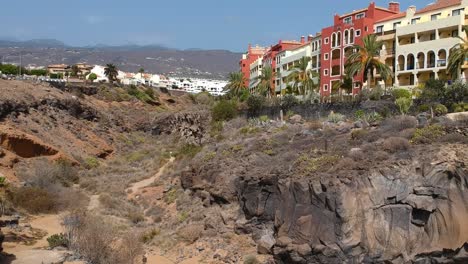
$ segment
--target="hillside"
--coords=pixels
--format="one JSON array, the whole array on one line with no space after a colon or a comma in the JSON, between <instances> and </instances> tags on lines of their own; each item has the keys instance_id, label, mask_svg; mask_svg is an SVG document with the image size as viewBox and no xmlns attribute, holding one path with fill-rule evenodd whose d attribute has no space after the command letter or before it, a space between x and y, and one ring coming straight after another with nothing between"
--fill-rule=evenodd
<instances>
[{"instance_id":1,"label":"hillside","mask_svg":"<svg viewBox=\"0 0 468 264\"><path fill-rule=\"evenodd\" d=\"M46 66L52 64L72 64L83 62L90 64L104 65L108 63L114 63L120 69L124 71L137 72L140 68L144 68L147 72L167 74L171 74L179 76L200 77L218 79L226 79L229 72L238 70L238 61L241 54L223 50L179 50L156 46L130 46L110 47L106 46L86 47L69 47L57 41L49 40L32 40L26 42L4 41L0 41L0 57L5 56L5 62L14 63L19 63L19 54L22 53L22 64L26 65L30 64L40 66Z\"/></svg>"},{"instance_id":2,"label":"hillside","mask_svg":"<svg viewBox=\"0 0 468 264\"><path fill-rule=\"evenodd\" d=\"M206 94L191 96L138 87L98 86L66 86L57 88L40 84L0 80L1 155L0 170L7 181L0 182L0 195L3 215L0 219L1 229L5 237L1 257L8 263L34 264L40 260L46 263L66 263L70 261L97 263L140 263L144 256L150 264L189 263L428 263L466 263L468 259L468 192L468 124L467 112L432 117L422 113L415 116L394 114L391 101L365 101L339 105L299 105L285 109L285 120L260 116L239 112L228 102L218 101ZM291 111L311 113L307 119ZM363 117L354 117L356 110L363 111Z\"/></svg>"}]
</instances>

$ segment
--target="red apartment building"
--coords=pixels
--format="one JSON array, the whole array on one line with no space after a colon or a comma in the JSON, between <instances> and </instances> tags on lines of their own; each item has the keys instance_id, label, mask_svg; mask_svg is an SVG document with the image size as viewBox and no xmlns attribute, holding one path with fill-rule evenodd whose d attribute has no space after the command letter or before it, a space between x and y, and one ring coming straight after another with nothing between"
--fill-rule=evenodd
<instances>
[{"instance_id":1,"label":"red apartment building","mask_svg":"<svg viewBox=\"0 0 468 264\"><path fill-rule=\"evenodd\" d=\"M246 78L245 85L247 87L249 87L250 71L250 64L259 58L263 56L267 49L266 48L257 46L253 47L249 44L248 49L246 53L242 55L242 58L239 63L240 69L240 71L244 74L245 80Z\"/></svg>"},{"instance_id":2,"label":"red apartment building","mask_svg":"<svg viewBox=\"0 0 468 264\"><path fill-rule=\"evenodd\" d=\"M263 68L267 67L265 66L271 67L274 75L271 82L272 82L272 87L275 88L278 84L279 86L279 78L280 77L276 76L278 70L277 69L277 63L278 63L277 59L278 59L276 55L280 52L286 50L291 50L305 44L305 39L306 38L302 37L300 42L298 41L291 41L281 40L275 45L271 47L267 50L263 56ZM278 93L281 91L275 91Z\"/></svg>"},{"instance_id":3,"label":"red apartment building","mask_svg":"<svg viewBox=\"0 0 468 264\"><path fill-rule=\"evenodd\" d=\"M331 89L334 82L339 81L344 74L344 66L346 59L346 55L352 52L352 45L357 44L362 46L362 37L374 33L374 22L396 14L400 13L400 5L396 2L391 2L388 8L377 7L373 1L367 8L357 10L347 14L334 16L334 25L326 28L322 28L321 74L320 83L320 91L321 97L327 97L338 92ZM356 76L353 81L352 95L356 95L360 90L363 82L363 76Z\"/></svg>"}]
</instances>

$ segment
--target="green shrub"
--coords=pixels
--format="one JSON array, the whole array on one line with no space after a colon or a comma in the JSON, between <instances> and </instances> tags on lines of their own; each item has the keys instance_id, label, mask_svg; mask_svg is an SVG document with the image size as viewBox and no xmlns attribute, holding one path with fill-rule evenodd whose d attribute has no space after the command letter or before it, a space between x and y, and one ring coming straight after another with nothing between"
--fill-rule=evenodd
<instances>
[{"instance_id":1,"label":"green shrub","mask_svg":"<svg viewBox=\"0 0 468 264\"><path fill-rule=\"evenodd\" d=\"M238 96L240 102L243 102L247 101L250 96L250 93L248 89L242 89L242 90Z\"/></svg>"},{"instance_id":2,"label":"green shrub","mask_svg":"<svg viewBox=\"0 0 468 264\"><path fill-rule=\"evenodd\" d=\"M443 115L448 113L448 110L446 106L442 104L436 104L433 109L434 110L434 114L438 116Z\"/></svg>"},{"instance_id":3,"label":"green shrub","mask_svg":"<svg viewBox=\"0 0 468 264\"><path fill-rule=\"evenodd\" d=\"M400 97L402 98L396 99L395 103L398 108L400 112L400 113L404 115L408 113L411 106L412 106L413 102L411 98L404 97Z\"/></svg>"},{"instance_id":4,"label":"green shrub","mask_svg":"<svg viewBox=\"0 0 468 264\"><path fill-rule=\"evenodd\" d=\"M451 108L453 113L454 112L461 112L468 111L468 103L456 103L451 105L453 106Z\"/></svg>"},{"instance_id":5,"label":"green shrub","mask_svg":"<svg viewBox=\"0 0 468 264\"><path fill-rule=\"evenodd\" d=\"M259 121L264 122L268 122L270 120L268 116L264 115L263 115L259 117Z\"/></svg>"},{"instance_id":6,"label":"green shrub","mask_svg":"<svg viewBox=\"0 0 468 264\"><path fill-rule=\"evenodd\" d=\"M445 134L444 128L438 125L431 125L426 127L416 129L411 141L412 142L417 144L420 143L430 143L441 137Z\"/></svg>"},{"instance_id":7,"label":"green shrub","mask_svg":"<svg viewBox=\"0 0 468 264\"><path fill-rule=\"evenodd\" d=\"M366 118L367 122L372 123L377 122L382 120L383 118L379 113L375 112L372 112L368 114L367 113Z\"/></svg>"},{"instance_id":8,"label":"green shrub","mask_svg":"<svg viewBox=\"0 0 468 264\"><path fill-rule=\"evenodd\" d=\"M380 87L376 87L374 88L370 91L369 98L371 100L376 101L380 100L383 93L384 92L382 88Z\"/></svg>"},{"instance_id":9,"label":"green shrub","mask_svg":"<svg viewBox=\"0 0 468 264\"><path fill-rule=\"evenodd\" d=\"M99 166L99 162L97 158L93 157L89 157L85 159L85 168L90 169L97 168Z\"/></svg>"},{"instance_id":10,"label":"green shrub","mask_svg":"<svg viewBox=\"0 0 468 264\"><path fill-rule=\"evenodd\" d=\"M426 104L423 104L418 106L418 111L421 112L429 112L431 108L430 105Z\"/></svg>"},{"instance_id":11,"label":"green shrub","mask_svg":"<svg viewBox=\"0 0 468 264\"><path fill-rule=\"evenodd\" d=\"M339 113L337 113L331 112L328 116L327 121L333 123L337 123L345 120L345 116Z\"/></svg>"},{"instance_id":12,"label":"green shrub","mask_svg":"<svg viewBox=\"0 0 468 264\"><path fill-rule=\"evenodd\" d=\"M191 144L186 144L180 148L177 154L177 156L183 156L192 158L202 150L202 147L200 146L195 145Z\"/></svg>"},{"instance_id":13,"label":"green shrub","mask_svg":"<svg viewBox=\"0 0 468 264\"><path fill-rule=\"evenodd\" d=\"M247 105L250 113L255 114L259 112L263 107L265 104L265 97L258 95L252 95L248 97L247 101Z\"/></svg>"},{"instance_id":14,"label":"green shrub","mask_svg":"<svg viewBox=\"0 0 468 264\"><path fill-rule=\"evenodd\" d=\"M212 110L212 117L214 121L225 121L230 120L237 116L238 113L236 101L232 101L222 100L215 105Z\"/></svg>"},{"instance_id":15,"label":"green shrub","mask_svg":"<svg viewBox=\"0 0 468 264\"><path fill-rule=\"evenodd\" d=\"M357 120L361 120L365 117L365 113L364 110L357 110L355 113L355 117Z\"/></svg>"},{"instance_id":16,"label":"green shrub","mask_svg":"<svg viewBox=\"0 0 468 264\"><path fill-rule=\"evenodd\" d=\"M145 94L147 94L151 99L155 99L155 94L153 89L152 88L148 88L146 89L145 90Z\"/></svg>"},{"instance_id":17,"label":"green shrub","mask_svg":"<svg viewBox=\"0 0 468 264\"><path fill-rule=\"evenodd\" d=\"M282 108L284 109L288 109L294 106L299 104L299 102L297 98L294 95L290 94L286 94L281 98L281 102L280 103Z\"/></svg>"},{"instance_id":18,"label":"green shrub","mask_svg":"<svg viewBox=\"0 0 468 264\"><path fill-rule=\"evenodd\" d=\"M394 89L392 90L392 94L395 99L404 98L411 98L412 96L411 92L409 90L405 89L404 89L398 88L400 89Z\"/></svg>"},{"instance_id":19,"label":"green shrub","mask_svg":"<svg viewBox=\"0 0 468 264\"><path fill-rule=\"evenodd\" d=\"M55 234L47 238L47 242L48 242L50 248L63 247L67 247L68 245L68 240L65 236L65 235L61 233L59 234Z\"/></svg>"}]
</instances>

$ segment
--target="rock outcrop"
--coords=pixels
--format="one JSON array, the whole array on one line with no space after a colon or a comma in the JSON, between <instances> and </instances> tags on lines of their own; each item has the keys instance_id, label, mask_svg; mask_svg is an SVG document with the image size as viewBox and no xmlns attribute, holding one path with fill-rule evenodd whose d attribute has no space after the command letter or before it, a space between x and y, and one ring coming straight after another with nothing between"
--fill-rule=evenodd
<instances>
[{"instance_id":1,"label":"rock outcrop","mask_svg":"<svg viewBox=\"0 0 468 264\"><path fill-rule=\"evenodd\" d=\"M337 177L295 178L277 176L252 178L239 178L237 185L238 199L247 219L247 223L242 223L240 230L263 234L256 239L262 252L270 250L268 243L276 238L276 244L270 249L278 263L407 263L411 261L418 263L440 263L448 260L452 263L467 263L468 219L468 172L466 166L467 150L447 150L440 153L440 159L427 163L415 159L379 169L364 172L357 178L349 179ZM274 226L274 238L268 238L269 224Z\"/></svg>"},{"instance_id":2,"label":"rock outcrop","mask_svg":"<svg viewBox=\"0 0 468 264\"><path fill-rule=\"evenodd\" d=\"M205 111L196 111L194 112L181 112L173 114L164 115L153 122L150 129L152 134L156 135L163 134L175 134L179 136L186 144L199 145L203 144L209 137L209 132L205 130L207 128L211 118L209 112Z\"/></svg>"}]
</instances>

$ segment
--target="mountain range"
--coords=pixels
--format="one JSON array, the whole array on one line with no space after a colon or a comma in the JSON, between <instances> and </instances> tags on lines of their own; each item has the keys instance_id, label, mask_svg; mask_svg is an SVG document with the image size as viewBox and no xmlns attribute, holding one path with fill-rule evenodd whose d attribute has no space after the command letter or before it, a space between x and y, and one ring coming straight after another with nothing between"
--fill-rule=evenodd
<instances>
[{"instance_id":1,"label":"mountain range","mask_svg":"<svg viewBox=\"0 0 468 264\"><path fill-rule=\"evenodd\" d=\"M103 44L83 47L73 47L54 39L36 39L24 41L11 39L0 40L0 56L3 63L10 63L19 64L21 53L21 64L24 66L30 65L41 66L46 66L52 64L73 64L81 62L91 64L104 65L108 63L114 63L119 69L124 71L135 72L142 68L147 72L179 76L221 79L226 79L229 73L237 70L241 53L233 52L225 50L212 50L192 49L182 50L170 48L158 45L133 45L111 46Z\"/></svg>"}]
</instances>

